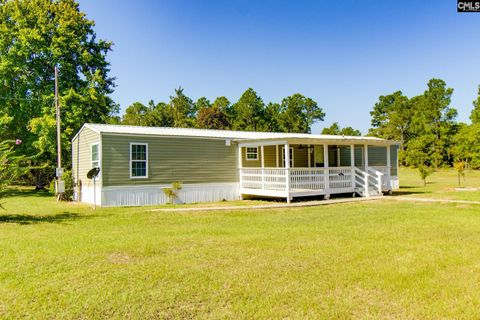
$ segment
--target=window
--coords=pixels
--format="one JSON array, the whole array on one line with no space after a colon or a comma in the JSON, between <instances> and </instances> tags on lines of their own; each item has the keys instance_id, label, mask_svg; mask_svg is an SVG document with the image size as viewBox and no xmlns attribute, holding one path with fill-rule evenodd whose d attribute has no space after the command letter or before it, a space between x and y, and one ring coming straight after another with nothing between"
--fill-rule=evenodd
<instances>
[{"instance_id":1,"label":"window","mask_svg":"<svg viewBox=\"0 0 480 320\"><path fill-rule=\"evenodd\" d=\"M99 144L97 143L91 145L91 167L94 168L99 168L100 166L99 148Z\"/></svg>"},{"instance_id":2,"label":"window","mask_svg":"<svg viewBox=\"0 0 480 320\"><path fill-rule=\"evenodd\" d=\"M246 150L246 159L249 160L258 160L258 147L247 147Z\"/></svg>"},{"instance_id":3,"label":"window","mask_svg":"<svg viewBox=\"0 0 480 320\"><path fill-rule=\"evenodd\" d=\"M289 164L290 162L290 168L293 168L294 166L294 150L291 146L290 149L290 159ZM285 147L282 147L282 162L284 168L285 166Z\"/></svg>"},{"instance_id":4,"label":"window","mask_svg":"<svg viewBox=\"0 0 480 320\"><path fill-rule=\"evenodd\" d=\"M148 144L142 143L130 143L130 178L148 178Z\"/></svg>"}]
</instances>

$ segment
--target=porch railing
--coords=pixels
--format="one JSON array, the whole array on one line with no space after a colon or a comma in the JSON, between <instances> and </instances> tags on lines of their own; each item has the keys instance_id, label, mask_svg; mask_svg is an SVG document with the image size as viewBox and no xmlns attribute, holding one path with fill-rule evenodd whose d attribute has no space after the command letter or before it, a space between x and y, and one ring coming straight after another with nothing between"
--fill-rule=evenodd
<instances>
[{"instance_id":1,"label":"porch railing","mask_svg":"<svg viewBox=\"0 0 480 320\"><path fill-rule=\"evenodd\" d=\"M385 190L389 190L390 186L390 180L389 169L386 167L367 167L367 170L363 170L357 167L334 167L330 168L292 168L288 169L282 168L240 168L240 184L242 189L253 189L287 191L303 191L322 190L326 192L338 190L354 190L360 192L366 196L373 194L378 194ZM289 188L287 185L288 177L290 179Z\"/></svg>"},{"instance_id":2,"label":"porch railing","mask_svg":"<svg viewBox=\"0 0 480 320\"><path fill-rule=\"evenodd\" d=\"M240 168L241 188L255 189L278 190L285 190L287 186L287 177L290 176L290 190L313 190L336 189L340 189L353 187L353 177L354 173L351 167L336 167L334 168L292 168L288 169L282 168ZM326 186L326 178L328 174L328 189Z\"/></svg>"}]
</instances>

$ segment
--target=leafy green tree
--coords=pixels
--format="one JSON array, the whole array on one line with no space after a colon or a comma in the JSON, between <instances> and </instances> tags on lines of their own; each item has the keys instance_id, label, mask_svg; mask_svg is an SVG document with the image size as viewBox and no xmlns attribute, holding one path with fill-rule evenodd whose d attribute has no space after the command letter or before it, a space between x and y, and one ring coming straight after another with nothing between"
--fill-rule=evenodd
<instances>
[{"instance_id":1,"label":"leafy green tree","mask_svg":"<svg viewBox=\"0 0 480 320\"><path fill-rule=\"evenodd\" d=\"M332 135L357 136L361 136L361 132L358 130L351 127L340 128L339 123L335 122L329 127L327 127L323 129L321 133L323 134Z\"/></svg>"},{"instance_id":2,"label":"leafy green tree","mask_svg":"<svg viewBox=\"0 0 480 320\"><path fill-rule=\"evenodd\" d=\"M174 122L171 105L161 102L155 105L153 101L149 101L149 111L146 115L146 122L148 126L167 127L173 127Z\"/></svg>"},{"instance_id":3,"label":"leafy green tree","mask_svg":"<svg viewBox=\"0 0 480 320\"><path fill-rule=\"evenodd\" d=\"M265 131L272 132L282 132L281 117L281 105L277 103L273 103L272 102L268 103L265 109Z\"/></svg>"},{"instance_id":4,"label":"leafy green tree","mask_svg":"<svg viewBox=\"0 0 480 320\"><path fill-rule=\"evenodd\" d=\"M223 130L228 129L230 125L227 110L230 104L228 100L224 97L220 97L215 100L213 104L210 104L209 100L204 97L197 100L196 106L197 110L196 127L206 129L218 129Z\"/></svg>"},{"instance_id":5,"label":"leafy green tree","mask_svg":"<svg viewBox=\"0 0 480 320\"><path fill-rule=\"evenodd\" d=\"M444 165L449 165L453 163L452 149L453 137L459 129L456 121L457 111L450 107L452 88L447 88L446 83L440 79L431 79L427 85L427 90L421 95L409 99L399 91L387 96L381 96L371 112L372 120L372 127L368 134L388 139L400 140L402 148L399 159L402 163L416 167L420 165L438 167Z\"/></svg>"},{"instance_id":6,"label":"leafy green tree","mask_svg":"<svg viewBox=\"0 0 480 320\"><path fill-rule=\"evenodd\" d=\"M114 87L114 79L109 74L109 64L106 57L112 47L112 43L97 39L94 29L94 22L87 19L74 0L14 0L0 2L0 96L5 98L0 103L0 119L9 118L9 122L0 126L0 140L19 138L23 140L25 145L23 150L27 156L43 152L33 161L53 164L56 157L55 111L53 98L54 86L54 65L59 67L59 83L60 103L62 107L62 145L64 164L68 167L71 160L71 139L85 122L108 122L111 115L118 111L118 107L110 97Z\"/></svg>"},{"instance_id":7,"label":"leafy green tree","mask_svg":"<svg viewBox=\"0 0 480 320\"><path fill-rule=\"evenodd\" d=\"M369 131L369 135L381 138L400 141L401 145L400 161L402 161L404 155L405 147L411 137L410 129L412 113L412 102L407 97L403 95L402 91L397 91L392 94L384 96L380 96L378 101L370 113L372 118L371 123L372 127Z\"/></svg>"},{"instance_id":8,"label":"leafy green tree","mask_svg":"<svg viewBox=\"0 0 480 320\"><path fill-rule=\"evenodd\" d=\"M311 125L316 121L323 121L325 114L323 111L314 100L297 93L283 99L280 108L280 113L279 120L281 128L283 132L310 133Z\"/></svg>"},{"instance_id":9,"label":"leafy green tree","mask_svg":"<svg viewBox=\"0 0 480 320\"><path fill-rule=\"evenodd\" d=\"M427 178L434 172L432 168L424 165L420 165L418 168L419 174L423 182L424 186L425 188L427 184Z\"/></svg>"},{"instance_id":10,"label":"leafy green tree","mask_svg":"<svg viewBox=\"0 0 480 320\"><path fill-rule=\"evenodd\" d=\"M178 89L175 89L175 95L170 97L170 103L171 112L173 120L173 126L176 127L186 128L189 127L195 127L196 107L192 100L183 93L183 88L179 87Z\"/></svg>"},{"instance_id":11,"label":"leafy green tree","mask_svg":"<svg viewBox=\"0 0 480 320\"><path fill-rule=\"evenodd\" d=\"M205 107L199 110L197 116L197 120L196 122L197 128L210 129L218 129L223 130L229 128L229 123L227 115L222 109L216 106L212 106L210 107Z\"/></svg>"},{"instance_id":12,"label":"leafy green tree","mask_svg":"<svg viewBox=\"0 0 480 320\"><path fill-rule=\"evenodd\" d=\"M470 118L473 124L480 123L480 85L478 88L478 95L477 99L473 102L474 108L471 113Z\"/></svg>"},{"instance_id":13,"label":"leafy green tree","mask_svg":"<svg viewBox=\"0 0 480 320\"><path fill-rule=\"evenodd\" d=\"M18 139L14 140L5 140L0 142L0 200L5 197L5 193L9 185L10 185L23 175L24 175L28 172L30 168L27 164L27 158L19 152L20 144L21 146L22 141ZM1 202L0 205L1 208Z\"/></svg>"},{"instance_id":14,"label":"leafy green tree","mask_svg":"<svg viewBox=\"0 0 480 320\"><path fill-rule=\"evenodd\" d=\"M149 112L150 111L148 107L139 102L136 102L132 104L126 109L124 116L123 114L122 124L127 125L140 126L144 126L148 125L146 117Z\"/></svg>"},{"instance_id":15,"label":"leafy green tree","mask_svg":"<svg viewBox=\"0 0 480 320\"><path fill-rule=\"evenodd\" d=\"M424 143L429 143L422 148L429 150L428 156L430 166L437 167L444 165L452 165L453 159L450 151L452 144L453 138L458 130L458 126L456 122L457 113L456 109L450 107L451 96L453 92L453 88L447 88L445 81L438 79L431 79L428 83L428 87L424 94L415 100L413 107L414 112L412 117L411 130L414 139L420 139ZM407 144L408 148L412 141Z\"/></svg>"},{"instance_id":16,"label":"leafy green tree","mask_svg":"<svg viewBox=\"0 0 480 320\"><path fill-rule=\"evenodd\" d=\"M232 107L232 112L233 120L231 123L231 128L235 130L258 131L264 131L265 125L265 106L263 101L259 95L251 88L250 88L245 91L237 102Z\"/></svg>"},{"instance_id":17,"label":"leafy green tree","mask_svg":"<svg viewBox=\"0 0 480 320\"><path fill-rule=\"evenodd\" d=\"M469 166L475 169L480 169L480 123L475 123L470 125L462 124L461 123L459 132L455 135L452 150L452 152L456 162L464 162Z\"/></svg>"}]
</instances>

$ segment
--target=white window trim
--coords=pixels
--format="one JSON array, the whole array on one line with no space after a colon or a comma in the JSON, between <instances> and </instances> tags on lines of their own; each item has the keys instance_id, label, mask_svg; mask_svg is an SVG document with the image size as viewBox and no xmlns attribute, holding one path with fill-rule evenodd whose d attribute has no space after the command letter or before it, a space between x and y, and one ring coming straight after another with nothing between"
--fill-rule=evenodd
<instances>
[{"instance_id":1,"label":"white window trim","mask_svg":"<svg viewBox=\"0 0 480 320\"><path fill-rule=\"evenodd\" d=\"M294 166L294 149L293 147L289 147L290 149L290 156L291 164L290 168L293 168ZM284 169L285 167L285 148L286 147L282 146L282 162Z\"/></svg>"},{"instance_id":2,"label":"white window trim","mask_svg":"<svg viewBox=\"0 0 480 320\"><path fill-rule=\"evenodd\" d=\"M258 147L246 147L245 150L245 157L247 161L258 161L259 159L259 147L257 146ZM248 154L249 154L248 150L249 148L253 149L254 148L256 149L256 158L248 158Z\"/></svg>"},{"instance_id":3,"label":"white window trim","mask_svg":"<svg viewBox=\"0 0 480 320\"><path fill-rule=\"evenodd\" d=\"M149 158L148 156L149 152L148 147L148 143L134 142L130 142L129 155L129 173L130 179L147 179L149 175L149 169L148 171L149 163ZM133 145L145 145L146 147L146 158L145 163L146 161L146 175L144 176L132 176L132 148ZM144 161L142 160L133 160L134 161Z\"/></svg>"},{"instance_id":4,"label":"white window trim","mask_svg":"<svg viewBox=\"0 0 480 320\"><path fill-rule=\"evenodd\" d=\"M101 163L100 144L99 142L95 142L90 144L90 159L91 169L95 168L94 167L93 164L92 155L93 157L92 147L95 145L97 145L97 149L98 159L96 162L98 162L98 168L102 169L101 168Z\"/></svg>"}]
</instances>

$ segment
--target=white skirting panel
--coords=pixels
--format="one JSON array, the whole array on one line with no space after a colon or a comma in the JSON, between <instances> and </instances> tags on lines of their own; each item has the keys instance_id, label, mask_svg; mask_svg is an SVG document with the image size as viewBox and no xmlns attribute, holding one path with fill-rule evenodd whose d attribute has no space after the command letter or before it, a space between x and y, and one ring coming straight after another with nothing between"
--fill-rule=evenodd
<instances>
[{"instance_id":1,"label":"white skirting panel","mask_svg":"<svg viewBox=\"0 0 480 320\"><path fill-rule=\"evenodd\" d=\"M399 180L398 176L391 176L390 178L392 190L397 190L401 187L399 185Z\"/></svg>"},{"instance_id":2,"label":"white skirting panel","mask_svg":"<svg viewBox=\"0 0 480 320\"><path fill-rule=\"evenodd\" d=\"M75 186L74 191L74 200L75 200L86 203L93 204L95 199L96 205L101 205L102 192L102 188L98 185L94 188L93 183L94 182L83 185L82 184L80 194L77 194L77 189ZM95 189L96 196L94 198L94 189Z\"/></svg>"},{"instance_id":3,"label":"white skirting panel","mask_svg":"<svg viewBox=\"0 0 480 320\"><path fill-rule=\"evenodd\" d=\"M170 185L144 185L142 186L115 186L103 187L101 191L101 206L133 206L154 205L167 203L168 200L163 191L163 188L170 187ZM180 190L177 202L184 203L207 202L226 200L236 200L240 199L239 187L239 183L207 183L205 184L184 184Z\"/></svg>"}]
</instances>

